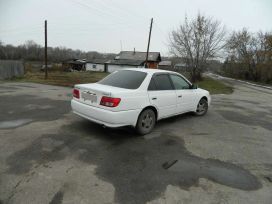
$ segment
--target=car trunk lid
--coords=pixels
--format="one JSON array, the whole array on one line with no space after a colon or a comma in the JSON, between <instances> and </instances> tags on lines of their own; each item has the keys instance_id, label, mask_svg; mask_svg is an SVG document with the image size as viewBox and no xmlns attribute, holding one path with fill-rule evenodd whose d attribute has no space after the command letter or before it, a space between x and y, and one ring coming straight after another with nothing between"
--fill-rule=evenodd
<instances>
[{"instance_id":1,"label":"car trunk lid","mask_svg":"<svg viewBox=\"0 0 272 204\"><path fill-rule=\"evenodd\" d=\"M122 95L122 93L129 91L126 89L115 87L104 85L96 83L92 83L94 84L83 84L75 85L75 89L78 89L80 93L80 95L79 99L75 99L80 102L88 105L105 109L113 109L110 107L108 107L100 105L101 98L104 96L109 97L117 97Z\"/></svg>"}]
</instances>

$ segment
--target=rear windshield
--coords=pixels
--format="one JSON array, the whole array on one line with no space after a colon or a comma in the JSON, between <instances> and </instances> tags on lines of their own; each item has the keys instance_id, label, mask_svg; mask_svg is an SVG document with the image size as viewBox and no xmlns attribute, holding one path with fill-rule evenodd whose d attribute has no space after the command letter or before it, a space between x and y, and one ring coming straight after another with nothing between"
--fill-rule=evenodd
<instances>
[{"instance_id":1,"label":"rear windshield","mask_svg":"<svg viewBox=\"0 0 272 204\"><path fill-rule=\"evenodd\" d=\"M115 87L130 89L137 89L141 85L147 74L145 72L126 70L121 70L111 74L97 83L107 85Z\"/></svg>"}]
</instances>

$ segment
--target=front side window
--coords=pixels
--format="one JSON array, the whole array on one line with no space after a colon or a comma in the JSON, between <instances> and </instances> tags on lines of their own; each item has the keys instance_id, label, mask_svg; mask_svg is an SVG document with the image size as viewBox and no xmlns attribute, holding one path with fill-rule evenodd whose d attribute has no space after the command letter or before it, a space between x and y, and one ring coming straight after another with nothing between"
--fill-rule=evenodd
<instances>
[{"instance_id":1,"label":"front side window","mask_svg":"<svg viewBox=\"0 0 272 204\"><path fill-rule=\"evenodd\" d=\"M170 77L176 90L185 89L190 89L190 85L186 80L181 77L177 75L170 75Z\"/></svg>"},{"instance_id":2,"label":"front side window","mask_svg":"<svg viewBox=\"0 0 272 204\"><path fill-rule=\"evenodd\" d=\"M105 78L98 82L98 84L101 84L116 87L130 89L138 89L144 80L147 74L144 72L138 71L124 70L120 70L111 74Z\"/></svg>"},{"instance_id":3,"label":"front side window","mask_svg":"<svg viewBox=\"0 0 272 204\"><path fill-rule=\"evenodd\" d=\"M173 90L173 88L169 77L168 74L161 74L153 76L155 85L156 86L156 90Z\"/></svg>"}]
</instances>

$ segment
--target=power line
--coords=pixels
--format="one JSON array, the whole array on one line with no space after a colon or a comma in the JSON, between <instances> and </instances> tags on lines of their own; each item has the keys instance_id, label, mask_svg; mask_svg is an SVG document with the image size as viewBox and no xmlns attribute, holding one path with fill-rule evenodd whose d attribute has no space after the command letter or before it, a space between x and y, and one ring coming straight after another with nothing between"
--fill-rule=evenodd
<instances>
[{"instance_id":1,"label":"power line","mask_svg":"<svg viewBox=\"0 0 272 204\"><path fill-rule=\"evenodd\" d=\"M160 27L155 21L154 24L161 33L163 35L166 37L168 36Z\"/></svg>"},{"instance_id":2,"label":"power line","mask_svg":"<svg viewBox=\"0 0 272 204\"><path fill-rule=\"evenodd\" d=\"M135 19L139 20L140 19L135 17L137 16L140 17L141 20L145 22L146 22L147 18L144 17L133 11L128 9L129 8L122 9L122 6L115 1L114 0L114 4L113 5L111 0L110 3L111 3L112 7L108 7L108 3L109 3L108 1L107 3L103 0L96 1L98 0L95 1L100 3L101 6L101 1L107 9L108 8L115 10L113 9L123 12L123 14L126 14L126 16L130 16L135 18ZM115 6L118 5L120 6Z\"/></svg>"},{"instance_id":3,"label":"power line","mask_svg":"<svg viewBox=\"0 0 272 204\"><path fill-rule=\"evenodd\" d=\"M64 24L59 24L61 25L55 24L49 25L49 28L50 32L65 32L66 35L68 33L62 30L70 29L69 30L70 34L72 32L86 31L86 32L90 31L105 30L109 29L109 27L118 27L118 29L125 29L137 26L139 25L140 26L142 24L132 24L127 22L126 24L124 23L104 24L99 24L91 25L92 27L86 27L86 26L82 28L85 24L70 24L72 25ZM15 34L28 33L38 33L42 32L42 27L38 28L39 27L35 28L36 27L29 29L29 28L18 30L20 29L9 31L0 31L0 34L3 35ZM76 30L71 30L71 28L76 28ZM95 27L95 30L92 28Z\"/></svg>"},{"instance_id":4,"label":"power line","mask_svg":"<svg viewBox=\"0 0 272 204\"><path fill-rule=\"evenodd\" d=\"M98 15L102 16L102 18L104 14L104 18L106 16L114 17L115 18L119 18L119 20L122 19L120 20L124 20L118 16L116 16L112 14L108 13L104 11L102 11L94 6L92 5L91 7L89 4L83 3L78 0L79 1L74 0L70 0L79 5L80 5L85 8L93 11L96 11Z\"/></svg>"},{"instance_id":5,"label":"power line","mask_svg":"<svg viewBox=\"0 0 272 204\"><path fill-rule=\"evenodd\" d=\"M35 25L21 26L17 27L19 26L13 27L8 27L5 29L0 29L1 32L10 31L21 29L37 28L42 28L42 26L37 24L33 24Z\"/></svg>"},{"instance_id":6,"label":"power line","mask_svg":"<svg viewBox=\"0 0 272 204\"><path fill-rule=\"evenodd\" d=\"M119 21L115 23L111 23L108 21L104 23L90 22L90 27L85 23L78 23L70 24L72 23L67 24L60 22L60 24L52 22L48 26L48 30L50 34L56 36L60 36L67 35L66 29L69 29L69 33L75 35L88 35L95 32L104 31L108 29L112 29L112 27L118 27L118 31L121 30L126 30L135 29L135 26L139 26L144 24L141 22L146 22L147 18L139 13L131 9L127 8L123 9L123 5L118 4L116 1L112 2L113 1L107 2L111 4L109 6L105 0L92 0L98 2L95 5L87 3L83 0L70 0L74 3L81 7L90 11L96 15L103 17L111 17L110 20L117 19ZM15 35L19 35L23 33L26 33L30 35L39 35L42 31L42 26L32 25L34 26L20 27L15 27L4 30L0 30L0 35L8 35L10 34ZM157 29L162 35L162 36L166 36L163 30L159 26L155 21L154 25ZM113 11L121 11L123 15L116 16L116 12ZM131 20L127 20L128 18L135 19L136 22L132 22ZM100 6L104 6L102 11ZM90 21L87 18L86 21Z\"/></svg>"},{"instance_id":7,"label":"power line","mask_svg":"<svg viewBox=\"0 0 272 204\"><path fill-rule=\"evenodd\" d=\"M130 15L134 17L137 16L143 20L145 23L148 19L148 18L143 16L136 12L132 10L127 8L123 9L120 8L122 8L122 4L121 6L118 2L114 1L114 4L111 4L114 6L118 9L122 10L123 11L124 11ZM118 5L120 7L118 7L114 5ZM102 1L104 0L100 0Z\"/></svg>"},{"instance_id":8,"label":"power line","mask_svg":"<svg viewBox=\"0 0 272 204\"><path fill-rule=\"evenodd\" d=\"M119 15L116 16L115 13L110 12L112 11L115 9L113 8L120 10L121 11L125 14L126 12L126 15L125 19L127 19L126 17L129 17L129 14L131 17L140 16L141 19L142 18L141 22L145 21L145 23L147 19L146 18L141 16L136 13L133 16L132 12L128 12L127 9L122 9L119 7L117 7L114 5L113 4L114 8L108 6L105 2L102 1L102 3L100 0L98 4L100 5L104 4L103 9L107 8L111 10L111 11L107 10L100 10L100 8L94 6L90 6L90 4L83 3L78 0L79 1L74 0L70 0L77 4L87 9L94 10L98 12L97 14L101 16L101 14L105 16L110 16L116 18L122 22L127 23L123 21L124 18ZM113 2L116 4L117 4L117 2ZM139 19L139 18L137 19L138 21ZM98 2L97 0L96 2Z\"/></svg>"}]
</instances>

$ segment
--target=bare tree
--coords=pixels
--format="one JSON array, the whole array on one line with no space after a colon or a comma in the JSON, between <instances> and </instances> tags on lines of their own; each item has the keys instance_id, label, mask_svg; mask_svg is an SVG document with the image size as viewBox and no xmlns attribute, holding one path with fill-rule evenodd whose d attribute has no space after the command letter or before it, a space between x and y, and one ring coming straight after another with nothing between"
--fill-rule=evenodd
<instances>
[{"instance_id":1,"label":"bare tree","mask_svg":"<svg viewBox=\"0 0 272 204\"><path fill-rule=\"evenodd\" d=\"M201 74L205 69L207 65L207 61L216 57L219 52L224 46L224 38L226 33L225 28L220 22L204 15L198 14L197 17L189 21L187 17L185 17L185 21L178 29L173 31L170 33L169 42L170 52L176 56L180 57L185 59L187 65L190 71L191 80L194 81L201 79Z\"/></svg>"},{"instance_id":2,"label":"bare tree","mask_svg":"<svg viewBox=\"0 0 272 204\"><path fill-rule=\"evenodd\" d=\"M44 52L43 47L40 45L31 40L27 40L24 44L18 46L8 45L4 45L1 40L0 43L0 59L12 59L17 60L22 59L28 61L43 61L44 57L43 58ZM113 53L99 53L95 51L83 52L85 51L77 50L73 50L68 48L62 47L48 47L48 58L50 62L60 62L65 60L69 60L74 58L87 59L93 59L100 58L113 59L116 55Z\"/></svg>"},{"instance_id":3,"label":"bare tree","mask_svg":"<svg viewBox=\"0 0 272 204\"><path fill-rule=\"evenodd\" d=\"M242 28L244 29L241 31L236 32L234 31L227 40L226 45L227 52L231 55L233 61L242 61L245 63L250 63L253 55L253 50L256 45L256 40L246 28Z\"/></svg>"},{"instance_id":4,"label":"bare tree","mask_svg":"<svg viewBox=\"0 0 272 204\"><path fill-rule=\"evenodd\" d=\"M257 44L258 46L256 50L257 63L265 63L272 60L272 33L259 31L256 38L257 40Z\"/></svg>"},{"instance_id":5,"label":"bare tree","mask_svg":"<svg viewBox=\"0 0 272 204\"><path fill-rule=\"evenodd\" d=\"M3 44L1 40L0 41L0 59L4 59L5 57L4 45Z\"/></svg>"},{"instance_id":6,"label":"bare tree","mask_svg":"<svg viewBox=\"0 0 272 204\"><path fill-rule=\"evenodd\" d=\"M272 73L270 68L272 60L272 34L268 32L263 32L261 31L257 33L251 33L244 27L241 31L234 31L227 40L225 46L228 56L225 64L228 65L228 70L224 69L233 77L244 78L248 80L260 81L269 81L272 77L270 73Z\"/></svg>"}]
</instances>

